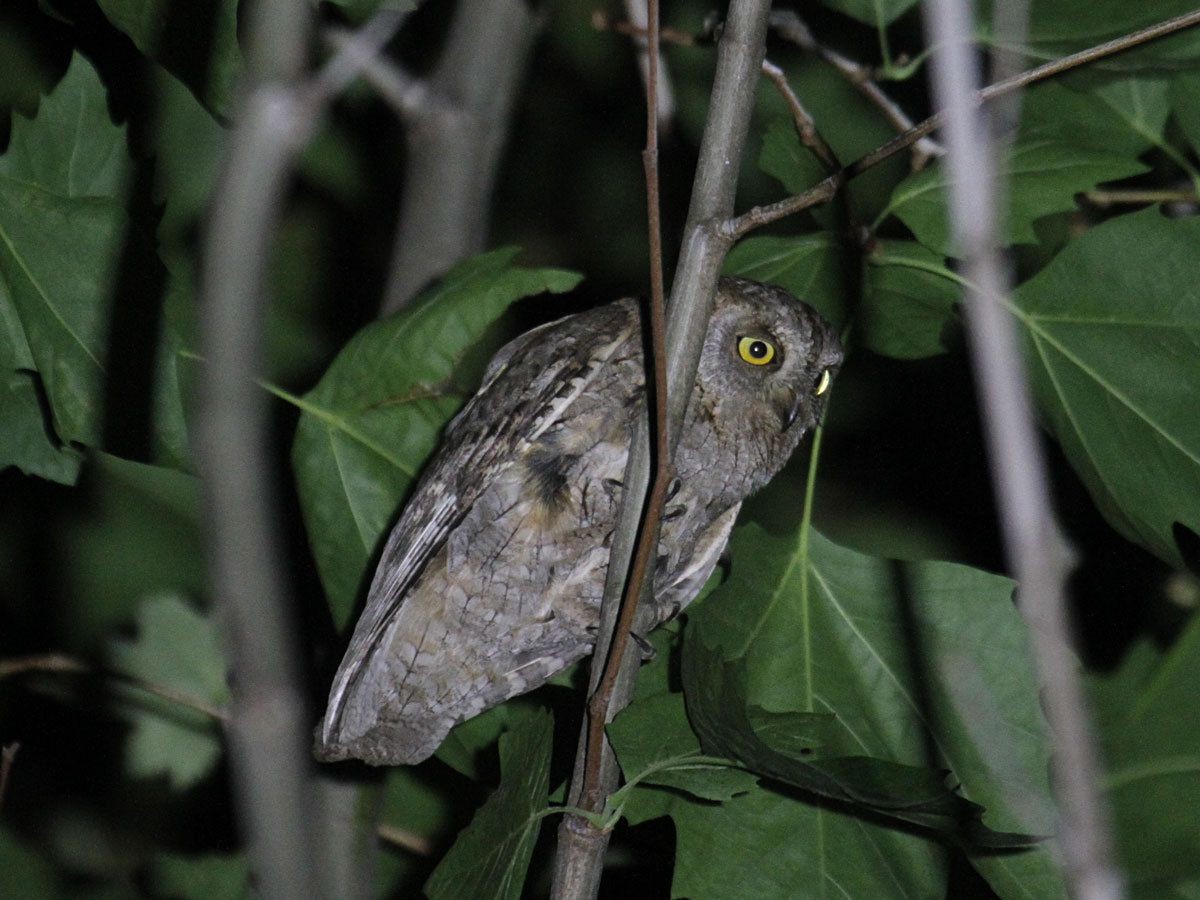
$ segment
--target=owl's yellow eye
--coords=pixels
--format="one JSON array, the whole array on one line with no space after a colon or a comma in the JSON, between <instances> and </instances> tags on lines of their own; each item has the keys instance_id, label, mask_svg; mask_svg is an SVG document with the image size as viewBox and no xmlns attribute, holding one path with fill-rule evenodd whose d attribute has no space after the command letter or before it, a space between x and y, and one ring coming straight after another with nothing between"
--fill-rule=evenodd
<instances>
[{"instance_id":1,"label":"owl's yellow eye","mask_svg":"<svg viewBox=\"0 0 1200 900\"><path fill-rule=\"evenodd\" d=\"M738 352L741 359L749 364L759 366L766 365L774 359L776 351L773 344L761 338L744 336L738 339Z\"/></svg>"},{"instance_id":2,"label":"owl's yellow eye","mask_svg":"<svg viewBox=\"0 0 1200 900\"><path fill-rule=\"evenodd\" d=\"M831 376L830 371L826 368L822 373L818 381L815 391L815 395L818 396L822 395L829 387L831 382Z\"/></svg>"}]
</instances>

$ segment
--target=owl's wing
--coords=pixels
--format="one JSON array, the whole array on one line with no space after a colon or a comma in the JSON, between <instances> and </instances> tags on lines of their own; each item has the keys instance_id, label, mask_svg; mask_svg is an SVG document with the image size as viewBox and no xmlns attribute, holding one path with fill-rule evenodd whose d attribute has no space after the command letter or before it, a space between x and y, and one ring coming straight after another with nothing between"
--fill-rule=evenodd
<instances>
[{"instance_id":1,"label":"owl's wing","mask_svg":"<svg viewBox=\"0 0 1200 900\"><path fill-rule=\"evenodd\" d=\"M450 534L494 479L556 422L619 349L638 339L636 305L632 300L620 302L552 322L519 336L499 351L486 372L482 387L447 428L442 446L388 538L369 591L365 607L333 683L321 731L321 742L328 750L338 746L343 712L363 673L372 667L373 656L387 644L386 636L411 588L416 584L429 561L438 555Z\"/></svg>"}]
</instances>

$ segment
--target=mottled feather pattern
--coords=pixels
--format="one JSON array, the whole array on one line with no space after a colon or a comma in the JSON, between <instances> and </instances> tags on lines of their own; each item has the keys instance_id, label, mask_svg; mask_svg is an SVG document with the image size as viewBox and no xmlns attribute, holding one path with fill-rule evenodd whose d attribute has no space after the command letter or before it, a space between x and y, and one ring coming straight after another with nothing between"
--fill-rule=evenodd
<instances>
[{"instance_id":1,"label":"mottled feather pattern","mask_svg":"<svg viewBox=\"0 0 1200 900\"><path fill-rule=\"evenodd\" d=\"M374 764L413 763L430 756L453 725L534 687L591 651L632 429L645 410L640 312L636 301L623 300L534 329L511 342L493 359L479 391L447 428L442 444L386 542L364 609L335 680L315 748L320 759L359 758ZM842 359L835 335L812 310L779 289L739 279L723 279L676 457L680 482L667 507L654 583L659 622L692 600L716 564L743 499L779 470L823 406L814 389L822 372L835 369ZM744 331L779 344L779 362L771 367L750 365L737 357L736 342Z\"/></svg>"}]
</instances>

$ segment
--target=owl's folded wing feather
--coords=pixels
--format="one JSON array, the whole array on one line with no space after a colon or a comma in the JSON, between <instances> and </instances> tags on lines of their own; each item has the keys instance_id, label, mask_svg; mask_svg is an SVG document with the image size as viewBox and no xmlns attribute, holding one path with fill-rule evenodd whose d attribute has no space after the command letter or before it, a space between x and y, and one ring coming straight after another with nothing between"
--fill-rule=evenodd
<instances>
[{"instance_id":1,"label":"owl's folded wing feather","mask_svg":"<svg viewBox=\"0 0 1200 900\"><path fill-rule=\"evenodd\" d=\"M501 349L488 368L482 387L447 428L441 452L435 457L389 536L368 594L366 604L332 686L319 740L330 751L339 745L344 710L374 655L387 644L386 635L395 622L401 605L431 559L437 556L453 530L496 477L536 441L590 384L599 370L620 347L637 338L636 306L631 300L553 322L520 336ZM552 352L544 352L546 343L554 344Z\"/></svg>"}]
</instances>

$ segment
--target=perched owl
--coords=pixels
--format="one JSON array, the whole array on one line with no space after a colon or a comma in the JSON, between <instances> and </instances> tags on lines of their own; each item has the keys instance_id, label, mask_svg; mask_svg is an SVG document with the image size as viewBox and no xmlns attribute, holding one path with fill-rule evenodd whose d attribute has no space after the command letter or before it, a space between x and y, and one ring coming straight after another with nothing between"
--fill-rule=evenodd
<instances>
[{"instance_id":1,"label":"perched owl","mask_svg":"<svg viewBox=\"0 0 1200 900\"><path fill-rule=\"evenodd\" d=\"M629 446L635 422L645 414L643 347L638 303L626 299L541 326L511 341L492 360L481 388L446 430L444 440L387 540L362 613L332 687L314 751L324 761L355 757L375 765L416 763L432 755L452 727L513 696L527 692L592 651ZM780 470L823 408L825 392L842 358L838 338L817 312L779 288L743 279L722 278L676 454L677 475L664 515L654 580L656 623L668 620L695 597L722 553L741 503Z\"/></svg>"}]
</instances>

